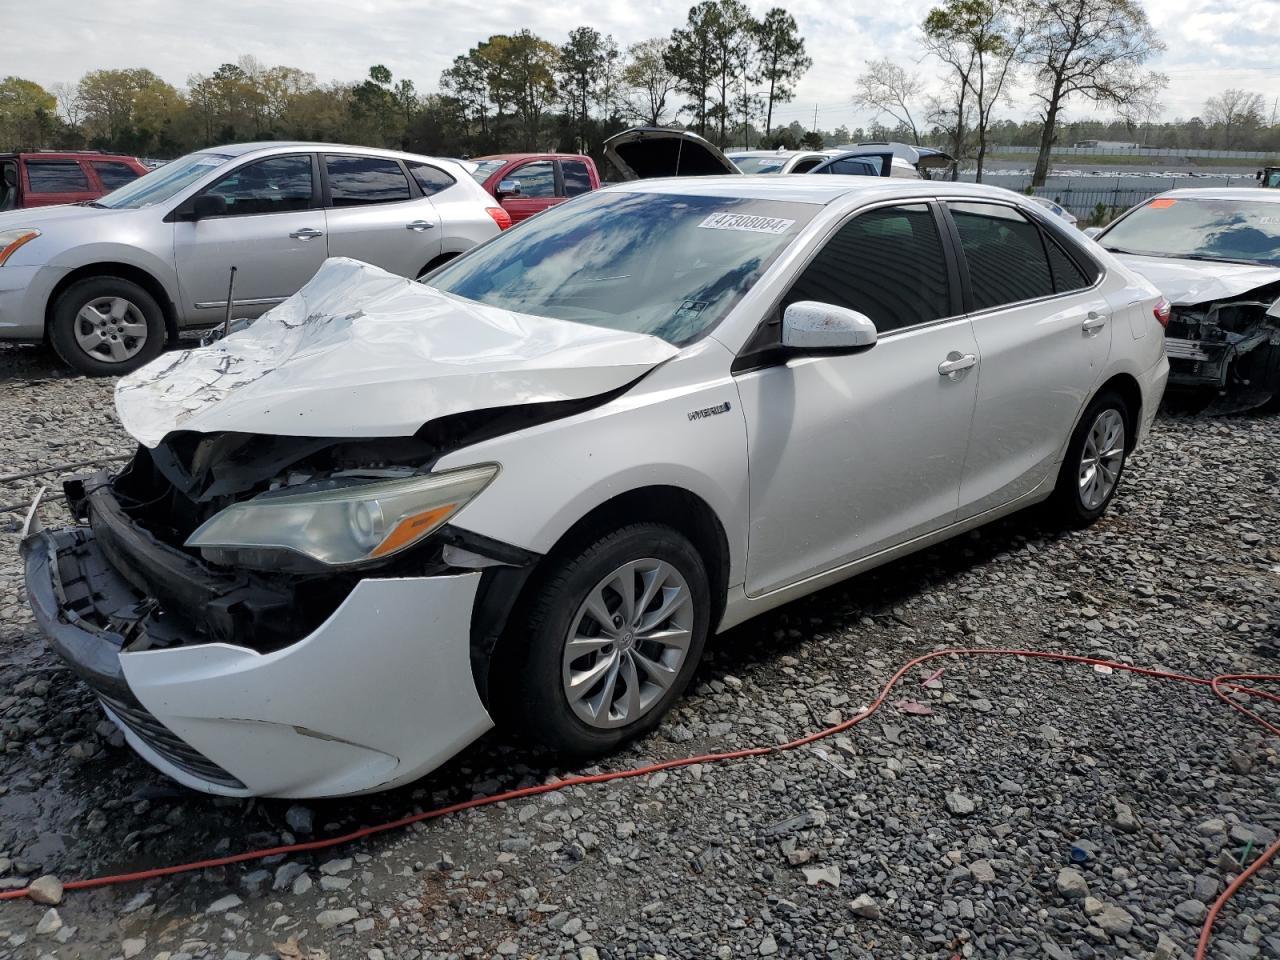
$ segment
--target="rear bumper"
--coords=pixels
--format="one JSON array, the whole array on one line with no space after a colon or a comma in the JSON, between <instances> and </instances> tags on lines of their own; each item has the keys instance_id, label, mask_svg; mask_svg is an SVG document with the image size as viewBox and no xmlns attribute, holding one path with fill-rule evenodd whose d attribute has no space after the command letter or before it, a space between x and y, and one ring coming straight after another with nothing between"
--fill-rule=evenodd
<instances>
[{"instance_id":1,"label":"rear bumper","mask_svg":"<svg viewBox=\"0 0 1280 960\"><path fill-rule=\"evenodd\" d=\"M1163 353L1159 359L1144 375L1139 378L1142 395L1142 407L1143 413L1135 446L1145 441L1150 432L1170 378L1170 361Z\"/></svg>"},{"instance_id":2,"label":"rear bumper","mask_svg":"<svg viewBox=\"0 0 1280 960\"><path fill-rule=\"evenodd\" d=\"M444 762L492 726L474 685L469 658L470 618L481 573L361 581L323 624L290 645L264 654L229 642L192 642L151 650L134 634L138 608L154 606L117 572L87 527L31 533L22 543L28 596L38 624L52 648L97 695L132 747L157 769L195 790L227 796L321 797L370 792L414 780Z\"/></svg>"}]
</instances>

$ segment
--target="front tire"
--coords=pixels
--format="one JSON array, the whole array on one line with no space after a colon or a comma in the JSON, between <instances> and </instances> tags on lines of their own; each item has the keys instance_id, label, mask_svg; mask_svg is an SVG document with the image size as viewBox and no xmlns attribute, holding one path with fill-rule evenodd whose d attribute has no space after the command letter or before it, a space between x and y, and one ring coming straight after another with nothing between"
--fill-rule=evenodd
<instances>
[{"instance_id":1,"label":"front tire","mask_svg":"<svg viewBox=\"0 0 1280 960\"><path fill-rule=\"evenodd\" d=\"M506 647L508 664L501 664L500 711L517 729L553 750L581 756L602 755L653 729L688 684L701 657L710 627L711 597L705 566L696 548L681 533L660 523L637 523L608 533L559 559L531 588L534 592L521 630Z\"/></svg>"},{"instance_id":2,"label":"front tire","mask_svg":"<svg viewBox=\"0 0 1280 960\"><path fill-rule=\"evenodd\" d=\"M1080 527L1090 525L1101 517L1114 497L1122 477L1130 445L1129 426L1132 421L1126 402L1119 394L1108 392L1095 397L1086 409L1070 440L1049 508L1054 518L1065 526Z\"/></svg>"},{"instance_id":3,"label":"front tire","mask_svg":"<svg viewBox=\"0 0 1280 960\"><path fill-rule=\"evenodd\" d=\"M49 334L50 343L64 362L80 373L91 376L114 376L129 373L158 356L164 347L165 327L162 311L153 297L140 285L118 277L105 276L83 279L72 284L58 296L53 306Z\"/></svg>"}]
</instances>

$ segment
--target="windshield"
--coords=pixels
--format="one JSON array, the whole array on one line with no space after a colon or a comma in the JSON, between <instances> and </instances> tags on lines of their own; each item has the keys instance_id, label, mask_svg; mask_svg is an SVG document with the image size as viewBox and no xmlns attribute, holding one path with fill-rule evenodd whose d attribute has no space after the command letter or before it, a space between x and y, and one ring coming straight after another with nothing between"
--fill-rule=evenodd
<instances>
[{"instance_id":1,"label":"windshield","mask_svg":"<svg viewBox=\"0 0 1280 960\"><path fill-rule=\"evenodd\" d=\"M471 175L476 181L482 185L493 173L505 164L506 160L481 160L479 161L473 161L474 165L474 169L470 170Z\"/></svg>"},{"instance_id":2,"label":"windshield","mask_svg":"<svg viewBox=\"0 0 1280 960\"><path fill-rule=\"evenodd\" d=\"M165 165L98 199L97 204L109 208L140 208L169 200L189 185L229 160L230 156L214 153L202 152L188 155Z\"/></svg>"},{"instance_id":3,"label":"windshield","mask_svg":"<svg viewBox=\"0 0 1280 960\"><path fill-rule=\"evenodd\" d=\"M745 174L767 174L780 172L786 161L786 157L768 156L730 156L731 161Z\"/></svg>"},{"instance_id":4,"label":"windshield","mask_svg":"<svg viewBox=\"0 0 1280 960\"><path fill-rule=\"evenodd\" d=\"M1280 203L1263 201L1161 197L1151 201L1119 221L1099 239L1105 248L1114 252L1151 256L1228 261L1280 265Z\"/></svg>"},{"instance_id":5,"label":"windshield","mask_svg":"<svg viewBox=\"0 0 1280 960\"><path fill-rule=\"evenodd\" d=\"M540 214L430 275L425 282L442 291L480 303L515 311L657 336L675 345L687 344L709 331L743 296L821 207L807 204L724 197L690 196L641 192L597 192Z\"/></svg>"}]
</instances>

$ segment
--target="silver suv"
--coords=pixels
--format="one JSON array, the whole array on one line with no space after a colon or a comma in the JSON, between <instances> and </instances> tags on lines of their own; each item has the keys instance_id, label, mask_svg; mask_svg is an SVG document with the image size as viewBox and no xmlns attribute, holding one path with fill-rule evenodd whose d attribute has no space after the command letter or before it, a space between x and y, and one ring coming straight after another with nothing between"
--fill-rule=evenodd
<instances>
[{"instance_id":1,"label":"silver suv","mask_svg":"<svg viewBox=\"0 0 1280 960\"><path fill-rule=\"evenodd\" d=\"M90 376L123 374L151 360L183 330L213 327L225 319L231 268L235 267L233 300L236 317L254 317L296 292L328 257L352 257L413 279L497 233L511 221L497 204L456 162L363 147L275 142L222 146L189 154L93 202L0 214L0 340L48 341L67 364Z\"/></svg>"}]
</instances>

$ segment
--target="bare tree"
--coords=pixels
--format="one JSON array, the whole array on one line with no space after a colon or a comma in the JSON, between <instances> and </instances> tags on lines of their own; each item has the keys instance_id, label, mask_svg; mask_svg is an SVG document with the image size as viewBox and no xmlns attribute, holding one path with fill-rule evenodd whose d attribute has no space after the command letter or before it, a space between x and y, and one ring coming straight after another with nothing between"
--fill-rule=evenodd
<instances>
[{"instance_id":1,"label":"bare tree","mask_svg":"<svg viewBox=\"0 0 1280 960\"><path fill-rule=\"evenodd\" d=\"M627 102L628 111L638 119L649 125L656 126L663 124L668 108L668 100L678 89L680 81L667 65L666 56L670 41L666 38L656 38L631 44L627 50L627 61L621 72L622 81L633 91Z\"/></svg>"},{"instance_id":2,"label":"bare tree","mask_svg":"<svg viewBox=\"0 0 1280 960\"><path fill-rule=\"evenodd\" d=\"M1168 83L1164 75L1140 69L1147 59L1164 48L1138 0L1030 0L1025 58L1035 76L1034 96L1042 102L1043 127L1032 185L1042 185L1046 178L1060 112L1067 101L1075 96L1099 104L1114 106L1125 116L1139 116L1153 111L1156 95Z\"/></svg>"},{"instance_id":3,"label":"bare tree","mask_svg":"<svg viewBox=\"0 0 1280 960\"><path fill-rule=\"evenodd\" d=\"M904 68L886 58L867 61L867 70L857 78L853 101L855 105L876 110L876 120L883 112L895 120L899 126L909 128L915 145L920 143L919 131L912 113L913 108L918 111L920 107L919 99L923 91L923 83L917 74L910 73Z\"/></svg>"},{"instance_id":4,"label":"bare tree","mask_svg":"<svg viewBox=\"0 0 1280 960\"><path fill-rule=\"evenodd\" d=\"M56 98L58 112L71 126L78 126L83 118L83 106L80 99L78 84L61 81L55 83L49 88Z\"/></svg>"},{"instance_id":5,"label":"bare tree","mask_svg":"<svg viewBox=\"0 0 1280 960\"><path fill-rule=\"evenodd\" d=\"M972 109L977 133L976 180L981 183L987 144L987 132L995 105L1006 97L1005 86L1012 75L1020 55L1026 28L1014 5L1014 0L947 0L944 6L932 8L922 25L927 51L951 68L960 90L955 100L956 146L962 145L968 103L965 88L972 96Z\"/></svg>"},{"instance_id":6,"label":"bare tree","mask_svg":"<svg viewBox=\"0 0 1280 960\"><path fill-rule=\"evenodd\" d=\"M1204 121L1210 125L1220 127L1223 132L1223 149L1231 149L1235 131L1248 127L1256 127L1263 122L1265 103L1261 94L1238 89L1230 88L1218 96L1209 98L1206 102L1204 112Z\"/></svg>"}]
</instances>

